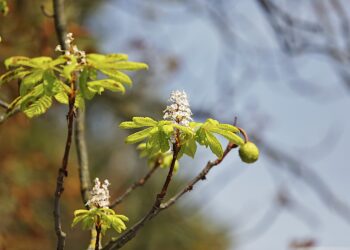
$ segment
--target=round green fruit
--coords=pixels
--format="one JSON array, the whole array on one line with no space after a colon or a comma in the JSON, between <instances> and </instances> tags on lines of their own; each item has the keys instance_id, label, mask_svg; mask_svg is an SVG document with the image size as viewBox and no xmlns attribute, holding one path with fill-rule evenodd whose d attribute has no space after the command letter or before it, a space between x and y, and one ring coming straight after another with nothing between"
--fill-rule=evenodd
<instances>
[{"instance_id":1,"label":"round green fruit","mask_svg":"<svg viewBox=\"0 0 350 250\"><path fill-rule=\"evenodd\" d=\"M255 144L249 141L240 147L239 151L239 155L242 161L246 163L253 163L258 160L259 154L259 150Z\"/></svg>"}]
</instances>

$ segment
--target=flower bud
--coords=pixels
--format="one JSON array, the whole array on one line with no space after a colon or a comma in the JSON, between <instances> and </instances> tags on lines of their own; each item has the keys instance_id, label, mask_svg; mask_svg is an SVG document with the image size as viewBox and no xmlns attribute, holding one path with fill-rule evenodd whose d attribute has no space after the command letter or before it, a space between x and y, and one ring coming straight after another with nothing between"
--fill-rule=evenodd
<instances>
[{"instance_id":1,"label":"flower bud","mask_svg":"<svg viewBox=\"0 0 350 250\"><path fill-rule=\"evenodd\" d=\"M249 141L240 147L239 151L239 155L242 161L246 163L253 163L258 160L259 154L259 150L255 144Z\"/></svg>"}]
</instances>

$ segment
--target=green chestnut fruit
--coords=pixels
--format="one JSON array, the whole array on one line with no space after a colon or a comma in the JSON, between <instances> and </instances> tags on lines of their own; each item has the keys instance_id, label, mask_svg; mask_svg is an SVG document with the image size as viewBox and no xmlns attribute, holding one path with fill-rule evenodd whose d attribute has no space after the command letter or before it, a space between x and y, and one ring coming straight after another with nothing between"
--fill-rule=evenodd
<instances>
[{"instance_id":1,"label":"green chestnut fruit","mask_svg":"<svg viewBox=\"0 0 350 250\"><path fill-rule=\"evenodd\" d=\"M255 144L249 141L247 142L239 148L239 155L242 161L246 163L253 163L258 160L259 154L259 150Z\"/></svg>"}]
</instances>

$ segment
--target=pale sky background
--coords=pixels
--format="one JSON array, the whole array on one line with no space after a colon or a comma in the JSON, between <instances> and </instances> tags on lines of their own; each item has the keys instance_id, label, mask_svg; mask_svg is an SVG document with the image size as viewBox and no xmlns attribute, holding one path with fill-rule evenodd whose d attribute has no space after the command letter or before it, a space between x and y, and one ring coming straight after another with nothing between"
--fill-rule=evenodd
<instances>
[{"instance_id":1,"label":"pale sky background","mask_svg":"<svg viewBox=\"0 0 350 250\"><path fill-rule=\"evenodd\" d=\"M161 89L156 85L157 95L165 101L172 89L185 89L190 98L190 102L195 109L209 109L217 115L216 119L228 121L236 114L249 133L259 133L259 129L256 125L257 116L267 122L261 134L264 139L292 156L299 158L319 174L337 196L350 205L349 182L350 171L348 162L350 126L348 116L350 104L350 94L338 78L330 61L323 57L315 55L307 55L292 58L281 52L271 28L254 0L237 0L232 6L233 29L236 34L234 56L234 65L231 69L223 67L226 76L225 83L236 85L235 94L222 100L222 94L227 90L218 83L217 67L222 62L220 58L227 53L217 30L205 16L186 12L175 4L169 7L157 7L157 1L120 0L117 2L109 1L97 11L88 24L93 34L100 41L103 52L122 52L130 54L131 60L137 60L137 55L131 52L126 44L127 39L143 38L154 52L167 53L181 57L181 67L179 73L169 79L165 79ZM350 224L332 212L307 185L283 170L275 167L263 153L259 162L253 165L245 165L239 161L237 156L234 152L215 170L210 173L206 182L199 185L192 193L182 200L181 206L185 207L194 202L201 206L201 213L211 216L227 226L236 242L235 250L277 250L288 249L288 244L294 239L315 238L320 246L350 247ZM276 187L287 187L293 198L311 215L309 223L294 214L285 210L278 214L278 218L257 237L246 234L270 210L276 194ZM208 159L215 158L203 149L194 161L183 160L184 165L180 174L182 178L189 178L199 171ZM313 97L299 93L290 85L304 84L295 79L296 74L312 85L323 89ZM157 20L146 22L134 4L145 6L146 2L154 2L148 7L150 15L156 10ZM305 18L311 18L308 11L297 7L300 1L295 1L295 11L303 14ZM328 134L332 135L330 140L323 142ZM114 121L109 119L110 126L115 127Z\"/></svg>"}]
</instances>

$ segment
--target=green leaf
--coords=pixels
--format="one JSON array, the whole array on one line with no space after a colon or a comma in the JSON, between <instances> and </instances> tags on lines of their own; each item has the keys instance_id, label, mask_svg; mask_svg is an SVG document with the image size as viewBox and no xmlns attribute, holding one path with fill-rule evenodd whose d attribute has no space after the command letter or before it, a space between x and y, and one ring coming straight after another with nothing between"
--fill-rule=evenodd
<instances>
[{"instance_id":1,"label":"green leaf","mask_svg":"<svg viewBox=\"0 0 350 250\"><path fill-rule=\"evenodd\" d=\"M158 138L161 151L163 153L167 152L170 148L169 141L169 137L161 130L159 130L158 134Z\"/></svg>"},{"instance_id":2,"label":"green leaf","mask_svg":"<svg viewBox=\"0 0 350 250\"><path fill-rule=\"evenodd\" d=\"M232 125L228 124L219 124L218 123L217 128L229 131L234 133L238 133L240 132L238 128Z\"/></svg>"},{"instance_id":3,"label":"green leaf","mask_svg":"<svg viewBox=\"0 0 350 250\"><path fill-rule=\"evenodd\" d=\"M53 97L58 101L58 102L63 104L67 104L69 103L69 99L67 93L66 94L63 90L62 92L60 92Z\"/></svg>"},{"instance_id":4,"label":"green leaf","mask_svg":"<svg viewBox=\"0 0 350 250\"><path fill-rule=\"evenodd\" d=\"M69 80L73 79L72 78L72 73L76 70L79 65L74 61L70 62L70 64L67 64L63 65L62 71L63 77Z\"/></svg>"},{"instance_id":5,"label":"green leaf","mask_svg":"<svg viewBox=\"0 0 350 250\"><path fill-rule=\"evenodd\" d=\"M80 75L79 80L79 89L82 94L83 97L89 100L90 100L95 96L96 92L97 91L91 91L87 86L87 81L89 77L90 74L89 69L85 68L84 68Z\"/></svg>"},{"instance_id":6,"label":"green leaf","mask_svg":"<svg viewBox=\"0 0 350 250\"><path fill-rule=\"evenodd\" d=\"M52 61L52 58L51 57L47 57L43 56L41 57L36 57L29 60L29 62L33 64L34 65L36 66L34 67L43 68L48 68L48 67Z\"/></svg>"},{"instance_id":7,"label":"green leaf","mask_svg":"<svg viewBox=\"0 0 350 250\"><path fill-rule=\"evenodd\" d=\"M138 142L143 140L151 135L151 132L155 132L153 131L158 130L158 128L151 127L146 129L145 129L128 136L125 141L126 143L131 144Z\"/></svg>"},{"instance_id":8,"label":"green leaf","mask_svg":"<svg viewBox=\"0 0 350 250\"><path fill-rule=\"evenodd\" d=\"M194 132L192 128L190 127L184 126L174 123L173 126L183 132L190 137L190 138L194 136Z\"/></svg>"},{"instance_id":9,"label":"green leaf","mask_svg":"<svg viewBox=\"0 0 350 250\"><path fill-rule=\"evenodd\" d=\"M43 75L45 71L41 69L36 69L38 70L33 70L30 74L26 75L21 82L20 91L20 95L22 96L26 94L28 89L29 89L39 82L42 81L43 77Z\"/></svg>"},{"instance_id":10,"label":"green leaf","mask_svg":"<svg viewBox=\"0 0 350 250\"><path fill-rule=\"evenodd\" d=\"M47 70L46 69L43 73L43 81L46 93L50 94L51 96L54 90L55 82L58 81L58 80L55 75L51 69Z\"/></svg>"},{"instance_id":11,"label":"green leaf","mask_svg":"<svg viewBox=\"0 0 350 250\"><path fill-rule=\"evenodd\" d=\"M169 136L170 136L174 133L174 129L173 125L164 125L163 124L162 129L166 135L167 134Z\"/></svg>"},{"instance_id":12,"label":"green leaf","mask_svg":"<svg viewBox=\"0 0 350 250\"><path fill-rule=\"evenodd\" d=\"M109 79L103 79L101 80L91 81L87 83L88 87L89 90L93 92L97 92L100 94L105 90L103 89L107 89L114 92L120 92L124 93L125 92L125 88L121 83L116 81L117 80Z\"/></svg>"},{"instance_id":13,"label":"green leaf","mask_svg":"<svg viewBox=\"0 0 350 250\"><path fill-rule=\"evenodd\" d=\"M127 61L128 62L117 62L113 64L113 68L120 70L135 70L148 69L148 65L144 63L135 62L131 62Z\"/></svg>"},{"instance_id":14,"label":"green leaf","mask_svg":"<svg viewBox=\"0 0 350 250\"><path fill-rule=\"evenodd\" d=\"M197 145L195 140L193 139L189 140L188 140L185 145L181 146L184 148L184 154L185 154L191 157L192 158L194 158L197 148Z\"/></svg>"},{"instance_id":15,"label":"green leaf","mask_svg":"<svg viewBox=\"0 0 350 250\"><path fill-rule=\"evenodd\" d=\"M21 67L13 70L11 70L0 76L0 86L5 83L13 80L20 79L29 74L31 72Z\"/></svg>"},{"instance_id":16,"label":"green leaf","mask_svg":"<svg viewBox=\"0 0 350 250\"><path fill-rule=\"evenodd\" d=\"M133 85L132 84L132 81L130 77L124 73L116 70L108 69L100 69L101 72L106 75L118 81L128 85L129 86Z\"/></svg>"},{"instance_id":17,"label":"green leaf","mask_svg":"<svg viewBox=\"0 0 350 250\"><path fill-rule=\"evenodd\" d=\"M145 126L156 126L157 124L157 122L153 119L149 117L133 117L133 119L132 119L135 124Z\"/></svg>"},{"instance_id":18,"label":"green leaf","mask_svg":"<svg viewBox=\"0 0 350 250\"><path fill-rule=\"evenodd\" d=\"M151 156L157 153L161 150L160 147L159 138L157 134L152 134L154 135L150 136L146 144L146 148L149 156Z\"/></svg>"},{"instance_id":19,"label":"green leaf","mask_svg":"<svg viewBox=\"0 0 350 250\"><path fill-rule=\"evenodd\" d=\"M128 121L120 123L119 127L123 129L131 129L143 127L145 126L138 124L136 124L132 121Z\"/></svg>"},{"instance_id":20,"label":"green leaf","mask_svg":"<svg viewBox=\"0 0 350 250\"><path fill-rule=\"evenodd\" d=\"M244 140L242 138L235 134L229 131L220 129L218 128L208 128L209 131L219 134L223 136L229 140L229 141L234 143L238 145L242 145L244 144Z\"/></svg>"},{"instance_id":21,"label":"green leaf","mask_svg":"<svg viewBox=\"0 0 350 250\"><path fill-rule=\"evenodd\" d=\"M83 110L85 109L85 101L80 91L78 91L75 97L75 101L74 106L75 108L79 108Z\"/></svg>"},{"instance_id":22,"label":"green leaf","mask_svg":"<svg viewBox=\"0 0 350 250\"><path fill-rule=\"evenodd\" d=\"M97 65L100 63L107 62L112 63L116 61L126 60L128 59L128 55L124 54L109 54L105 55L92 53L91 54L87 54L87 60L90 64Z\"/></svg>"},{"instance_id":23,"label":"green leaf","mask_svg":"<svg viewBox=\"0 0 350 250\"><path fill-rule=\"evenodd\" d=\"M30 58L22 56L15 56L13 57L7 58L4 62L4 64L7 69L11 67L26 66L30 66L27 64L31 64L29 62Z\"/></svg>"},{"instance_id":24,"label":"green leaf","mask_svg":"<svg viewBox=\"0 0 350 250\"><path fill-rule=\"evenodd\" d=\"M37 116L46 112L49 107L51 106L52 102L52 101L51 97L47 96L43 96L37 100L24 110L24 113L30 118Z\"/></svg>"},{"instance_id":25,"label":"green leaf","mask_svg":"<svg viewBox=\"0 0 350 250\"><path fill-rule=\"evenodd\" d=\"M17 106L21 106L22 109L31 101L36 99L43 94L44 91L43 86L44 85L38 85L35 87L28 93L26 95L17 97L10 105L9 109L12 109Z\"/></svg>"},{"instance_id":26,"label":"green leaf","mask_svg":"<svg viewBox=\"0 0 350 250\"><path fill-rule=\"evenodd\" d=\"M79 209L74 211L74 216L77 216L88 213L90 211L86 209Z\"/></svg>"},{"instance_id":27,"label":"green leaf","mask_svg":"<svg viewBox=\"0 0 350 250\"><path fill-rule=\"evenodd\" d=\"M78 223L84 219L89 215L86 214L84 215L76 216L73 220L72 225L71 223L71 227L73 227L78 224Z\"/></svg>"},{"instance_id":28,"label":"green leaf","mask_svg":"<svg viewBox=\"0 0 350 250\"><path fill-rule=\"evenodd\" d=\"M95 221L93 217L91 216L87 216L83 218L82 221L82 225L83 229L91 229L94 225Z\"/></svg>"},{"instance_id":29,"label":"green leaf","mask_svg":"<svg viewBox=\"0 0 350 250\"><path fill-rule=\"evenodd\" d=\"M223 150L221 145L217 138L211 133L207 131L205 132L206 136L208 145L213 153L219 158L221 158L223 154Z\"/></svg>"}]
</instances>

